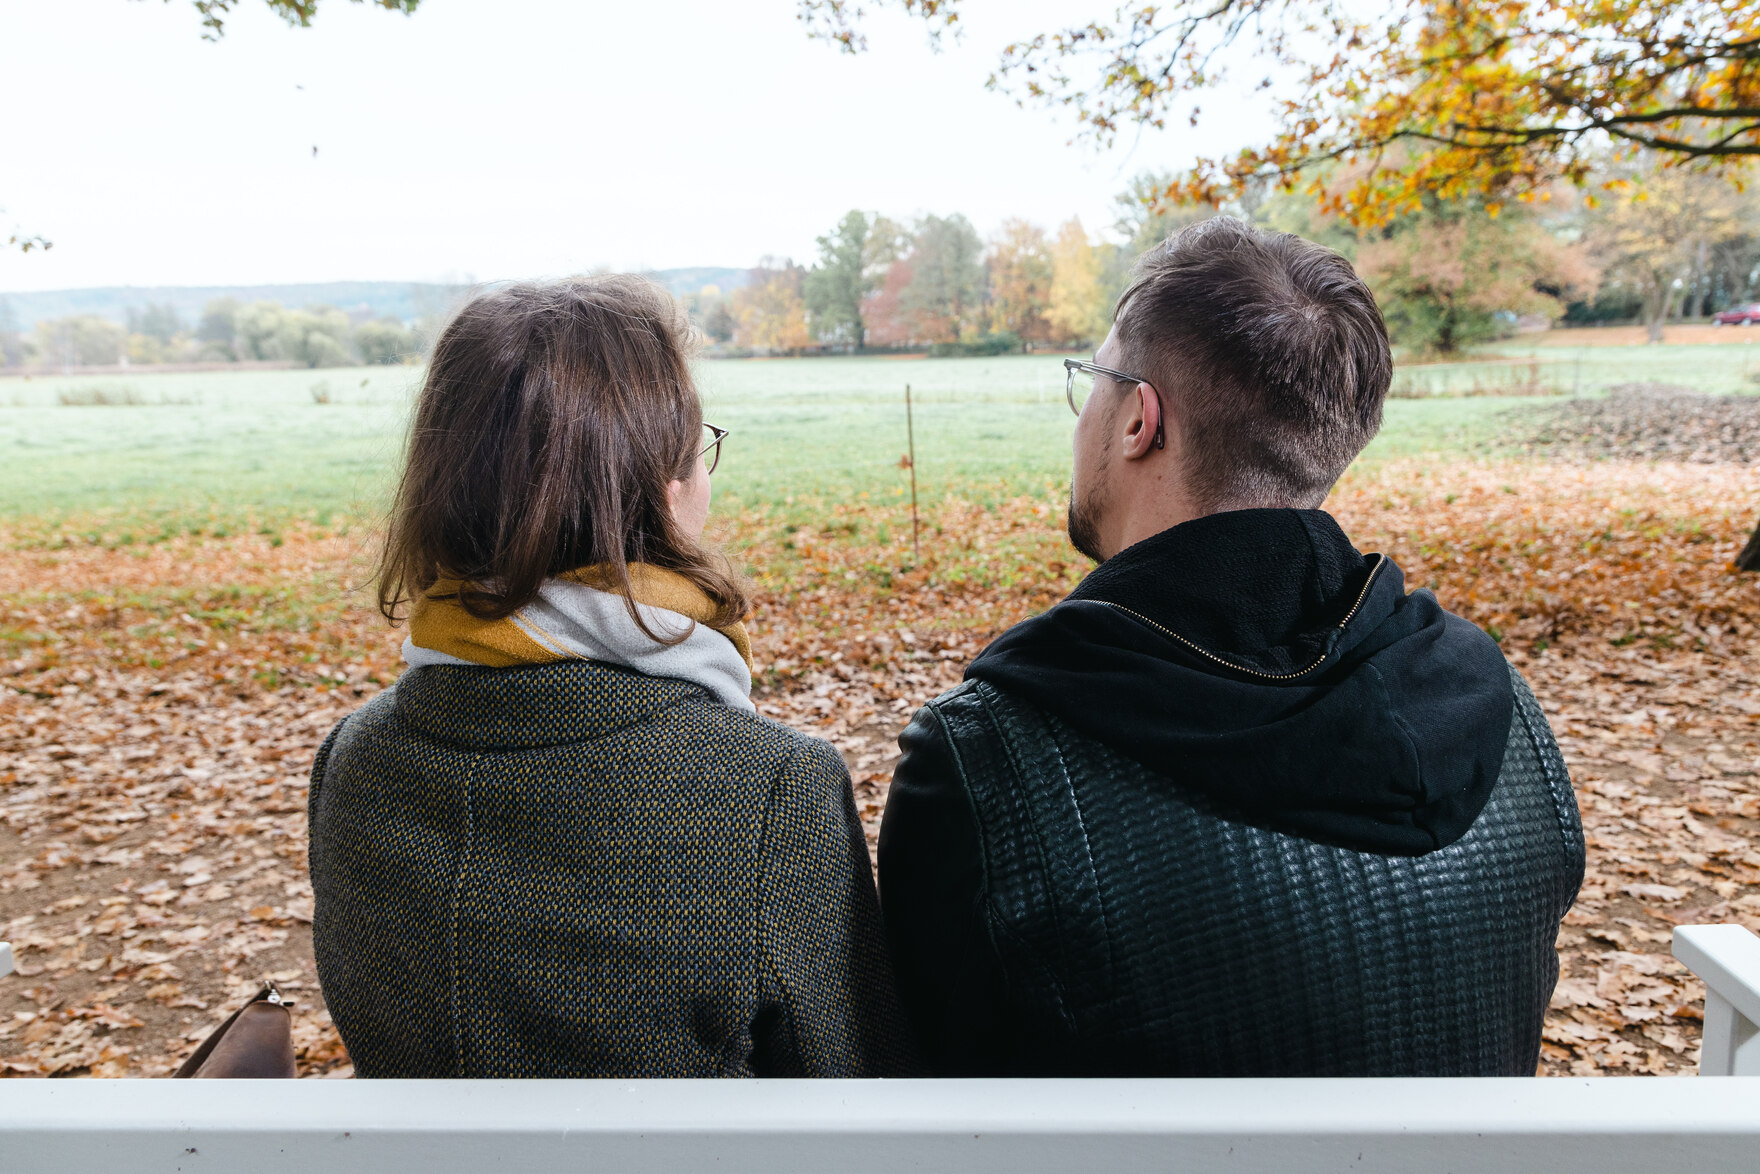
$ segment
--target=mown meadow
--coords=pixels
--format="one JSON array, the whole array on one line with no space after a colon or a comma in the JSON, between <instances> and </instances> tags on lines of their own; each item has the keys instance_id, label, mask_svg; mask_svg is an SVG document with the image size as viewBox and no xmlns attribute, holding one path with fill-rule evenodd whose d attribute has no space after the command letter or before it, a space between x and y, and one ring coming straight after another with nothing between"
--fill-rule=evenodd
<instances>
[{"instance_id":1,"label":"mown meadow","mask_svg":"<svg viewBox=\"0 0 1760 1174\"><path fill-rule=\"evenodd\" d=\"M195 527L269 525L343 517L367 519L381 508L400 453L409 403L421 380L419 367L376 367L342 369L0 378L0 516L14 525L71 525L85 533L144 541ZM907 482L900 462L907 449L904 390L912 387L919 492L927 499L973 493L989 498L1056 491L1067 479L1068 439L1073 419L1063 405L1063 372L1056 356L1024 355L989 358L923 359L880 357L714 361L698 364L707 417L733 432L715 488L725 510L896 497ZM1367 463L1423 453L1495 453L1505 411L1553 394L1597 394L1620 383L1659 381L1713 393L1760 390L1760 348L1745 340L1724 345L1542 347L1515 340L1462 362L1400 366L1383 432L1362 459Z\"/></svg>"}]
</instances>

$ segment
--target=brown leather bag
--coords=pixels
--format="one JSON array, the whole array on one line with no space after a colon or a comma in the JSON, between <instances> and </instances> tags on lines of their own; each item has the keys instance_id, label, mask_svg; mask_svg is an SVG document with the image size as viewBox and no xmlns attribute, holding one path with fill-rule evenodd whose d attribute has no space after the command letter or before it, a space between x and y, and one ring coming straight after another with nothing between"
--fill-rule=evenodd
<instances>
[{"instance_id":1,"label":"brown leather bag","mask_svg":"<svg viewBox=\"0 0 1760 1174\"><path fill-rule=\"evenodd\" d=\"M212 1032L174 1074L174 1078L295 1078L296 1068L291 1032L291 1002L283 998L273 984L268 985Z\"/></svg>"}]
</instances>

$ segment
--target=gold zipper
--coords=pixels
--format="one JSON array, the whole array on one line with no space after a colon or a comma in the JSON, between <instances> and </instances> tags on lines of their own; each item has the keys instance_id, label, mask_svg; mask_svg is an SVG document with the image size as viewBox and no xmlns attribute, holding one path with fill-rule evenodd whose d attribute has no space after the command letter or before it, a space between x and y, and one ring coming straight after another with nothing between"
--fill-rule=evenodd
<instances>
[{"instance_id":1,"label":"gold zipper","mask_svg":"<svg viewBox=\"0 0 1760 1174\"><path fill-rule=\"evenodd\" d=\"M1143 615L1121 605L1100 600L1094 600L1136 619L1205 658L1234 671L1267 680L1278 681L1292 680L1310 673L1322 665L1330 657L1330 650L1304 669L1292 673L1271 674L1236 664L1211 652ZM1357 599L1347 614L1336 627L1341 632L1351 621L1362 607L1379 571L1386 561L1385 556L1379 556Z\"/></svg>"}]
</instances>

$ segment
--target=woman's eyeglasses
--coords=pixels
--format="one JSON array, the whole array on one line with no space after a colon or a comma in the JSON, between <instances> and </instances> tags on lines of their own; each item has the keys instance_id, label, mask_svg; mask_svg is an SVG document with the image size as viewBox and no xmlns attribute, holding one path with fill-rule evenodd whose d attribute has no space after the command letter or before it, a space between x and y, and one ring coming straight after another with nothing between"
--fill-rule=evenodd
<instances>
[{"instance_id":1,"label":"woman's eyeglasses","mask_svg":"<svg viewBox=\"0 0 1760 1174\"><path fill-rule=\"evenodd\" d=\"M703 457L706 463L707 473L713 474L718 464L722 442L729 433L728 430L705 423L703 426L706 442L699 455Z\"/></svg>"}]
</instances>

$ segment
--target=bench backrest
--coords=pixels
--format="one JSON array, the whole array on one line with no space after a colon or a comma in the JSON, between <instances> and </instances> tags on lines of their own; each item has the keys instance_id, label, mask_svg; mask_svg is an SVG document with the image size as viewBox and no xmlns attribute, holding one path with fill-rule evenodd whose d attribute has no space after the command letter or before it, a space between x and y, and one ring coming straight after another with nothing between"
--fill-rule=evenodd
<instances>
[{"instance_id":1,"label":"bench backrest","mask_svg":"<svg viewBox=\"0 0 1760 1174\"><path fill-rule=\"evenodd\" d=\"M0 1168L12 1173L210 1171L431 1174L486 1170L790 1174L873 1171L1050 1172L1228 1171L1232 1174L1318 1174L1325 1171L1544 1171L1548 1174L1760 1170L1760 1077L1710 1081L1687 1078L1215 1080L454 1082L352 1081L10 1081L0 1085Z\"/></svg>"}]
</instances>

